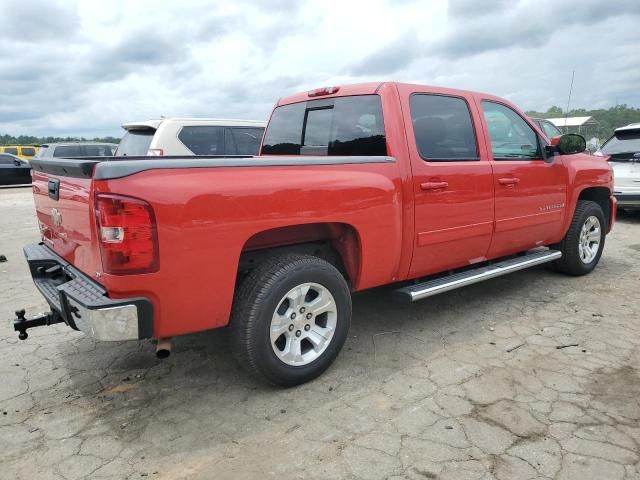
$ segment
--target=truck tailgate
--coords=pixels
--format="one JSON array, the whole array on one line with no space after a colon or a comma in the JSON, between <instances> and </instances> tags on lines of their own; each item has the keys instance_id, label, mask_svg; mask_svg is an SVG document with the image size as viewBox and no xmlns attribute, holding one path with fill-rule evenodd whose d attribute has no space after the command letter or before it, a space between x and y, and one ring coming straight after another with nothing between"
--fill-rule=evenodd
<instances>
[{"instance_id":1,"label":"truck tailgate","mask_svg":"<svg viewBox=\"0 0 640 480\"><path fill-rule=\"evenodd\" d=\"M44 244L88 276L93 277L100 260L98 248L91 248L95 240L95 224L91 189L92 183L91 174L92 168L83 174L67 169L70 174L64 175L65 171L53 169L48 164L45 168L34 165L32 185L38 222Z\"/></svg>"}]
</instances>

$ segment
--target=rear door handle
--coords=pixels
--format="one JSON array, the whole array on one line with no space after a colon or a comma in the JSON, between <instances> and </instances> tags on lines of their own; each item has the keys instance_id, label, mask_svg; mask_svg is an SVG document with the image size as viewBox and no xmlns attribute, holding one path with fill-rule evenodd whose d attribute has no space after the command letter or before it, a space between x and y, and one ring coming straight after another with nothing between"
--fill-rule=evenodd
<instances>
[{"instance_id":1,"label":"rear door handle","mask_svg":"<svg viewBox=\"0 0 640 480\"><path fill-rule=\"evenodd\" d=\"M501 185L509 186L510 185L515 185L519 183L520 179L519 178L511 177L507 177L505 178L499 178L498 181Z\"/></svg>"},{"instance_id":2,"label":"rear door handle","mask_svg":"<svg viewBox=\"0 0 640 480\"><path fill-rule=\"evenodd\" d=\"M434 182L426 182L421 184L421 189L429 191L430 190L435 190L446 189L448 186L448 182L442 181L436 181Z\"/></svg>"}]
</instances>

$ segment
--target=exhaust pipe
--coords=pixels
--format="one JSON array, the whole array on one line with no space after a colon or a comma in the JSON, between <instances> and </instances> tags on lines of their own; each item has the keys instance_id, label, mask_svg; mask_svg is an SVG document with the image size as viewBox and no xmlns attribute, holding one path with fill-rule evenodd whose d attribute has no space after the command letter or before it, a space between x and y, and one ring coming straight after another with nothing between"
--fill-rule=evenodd
<instances>
[{"instance_id":1,"label":"exhaust pipe","mask_svg":"<svg viewBox=\"0 0 640 480\"><path fill-rule=\"evenodd\" d=\"M168 358L170 356L172 344L171 346L171 338L158 338L156 346L156 354L157 358L164 359Z\"/></svg>"}]
</instances>

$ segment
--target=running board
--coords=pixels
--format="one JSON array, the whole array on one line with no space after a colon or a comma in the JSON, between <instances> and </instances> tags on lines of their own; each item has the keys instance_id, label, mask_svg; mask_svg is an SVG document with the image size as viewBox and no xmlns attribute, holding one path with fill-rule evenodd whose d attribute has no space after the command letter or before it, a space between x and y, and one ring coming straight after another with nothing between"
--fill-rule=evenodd
<instances>
[{"instance_id":1,"label":"running board","mask_svg":"<svg viewBox=\"0 0 640 480\"><path fill-rule=\"evenodd\" d=\"M394 297L398 300L404 302L414 302L431 296L490 279L559 259L562 255L561 251L551 250L534 250L520 256L481 267L411 285L399 289L394 292Z\"/></svg>"}]
</instances>

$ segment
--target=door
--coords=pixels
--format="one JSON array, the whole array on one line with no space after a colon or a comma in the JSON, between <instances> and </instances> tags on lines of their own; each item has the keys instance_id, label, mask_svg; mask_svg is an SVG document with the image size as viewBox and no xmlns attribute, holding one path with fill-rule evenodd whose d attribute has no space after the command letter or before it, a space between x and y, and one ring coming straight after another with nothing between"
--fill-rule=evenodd
<instances>
[{"instance_id":1,"label":"door","mask_svg":"<svg viewBox=\"0 0 640 480\"><path fill-rule=\"evenodd\" d=\"M405 116L405 124L408 135L415 205L415 238L414 251L409 276L413 278L464 266L485 260L492 236L493 224L493 189L491 169L484 149L479 148L474 126L479 124L480 120L475 108L471 110L469 101L462 97L418 92L410 95L405 110L410 109L411 117Z\"/></svg>"},{"instance_id":2,"label":"door","mask_svg":"<svg viewBox=\"0 0 640 480\"><path fill-rule=\"evenodd\" d=\"M488 256L492 258L512 254L538 246L548 244L559 239L566 209L566 197L567 171L559 156L551 157L547 162L543 157L544 142L524 118L509 106L492 100L481 100L481 107L486 127L487 143L491 148L495 195L495 230Z\"/></svg>"}]
</instances>

